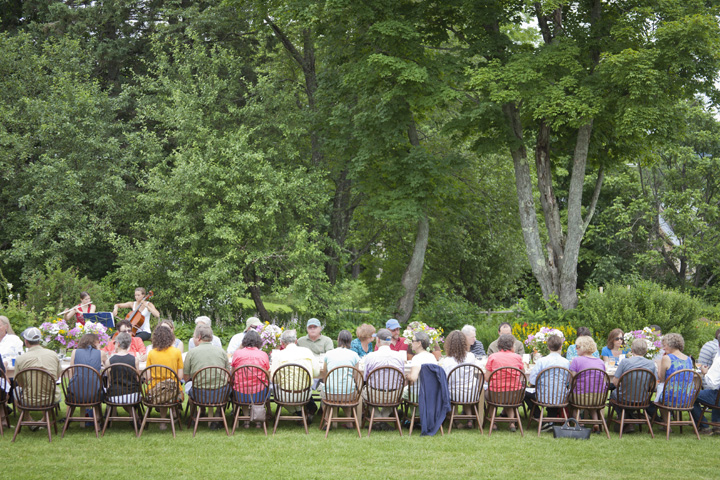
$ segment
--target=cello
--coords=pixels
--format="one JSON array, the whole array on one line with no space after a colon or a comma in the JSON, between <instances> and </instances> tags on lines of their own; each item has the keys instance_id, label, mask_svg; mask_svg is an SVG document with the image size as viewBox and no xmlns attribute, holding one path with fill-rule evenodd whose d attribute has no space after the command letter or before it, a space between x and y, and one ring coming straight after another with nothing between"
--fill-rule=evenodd
<instances>
[{"instance_id":1,"label":"cello","mask_svg":"<svg viewBox=\"0 0 720 480\"><path fill-rule=\"evenodd\" d=\"M131 322L132 326L132 335L134 336L140 328L144 325L145 321L145 316L141 312L143 303L145 302L154 296L154 292L150 291L138 302L136 308L134 309L126 315L125 319Z\"/></svg>"}]
</instances>

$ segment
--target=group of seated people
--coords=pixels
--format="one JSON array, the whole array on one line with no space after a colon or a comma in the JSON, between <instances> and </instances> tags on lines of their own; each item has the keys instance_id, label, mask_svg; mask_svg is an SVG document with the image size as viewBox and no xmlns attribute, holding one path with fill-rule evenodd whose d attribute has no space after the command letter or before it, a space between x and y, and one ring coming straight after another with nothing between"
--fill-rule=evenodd
<instances>
[{"instance_id":1,"label":"group of seated people","mask_svg":"<svg viewBox=\"0 0 720 480\"><path fill-rule=\"evenodd\" d=\"M307 335L298 338L295 330L285 330L280 337L282 348L273 352L272 359L262 349L262 340L255 327L262 323L254 316L247 320L245 330L231 339L227 353L212 330L209 317L199 317L184 360L183 343L176 338L172 321L161 321L152 333L150 347L132 333L132 324L124 320L117 323L118 335L101 350L96 334L85 335L71 357L71 365L88 365L100 372L103 367L120 364L139 369L141 362L170 367L185 385L185 392L192 398L194 394L191 379L202 368L210 366L222 367L230 371L246 365L254 365L269 371L269 379L277 369L288 363L301 364L314 380L313 388L320 390L322 397L335 394L338 382L328 382L327 373L340 366L362 367L365 380L374 369L390 365L404 372L406 385L417 383L423 364L439 365L447 374L460 364L472 364L488 355L484 368L486 381L496 369L512 366L523 372L523 345L511 333L511 326L505 322L499 326L497 339L485 349L477 339L475 328L469 325L449 333L444 341L444 354L425 332L416 332L410 342L400 336L400 323L394 319L388 320L385 327L376 331L372 325L364 324L357 328L355 340L349 330L339 332L336 348L331 339L323 335L321 322L313 317L306 323ZM655 374L659 385L677 370L693 369L693 360L683 353L684 339L678 334L670 333L662 337L663 352L654 360L646 359L647 347L645 342L633 341L631 352L623 347L623 331L613 329L600 355L588 328L579 328L576 342L568 348L566 358L561 355L564 338L551 335L546 342L550 353L537 361L528 375L528 385L534 386L541 371L551 367L567 368L571 375L590 368L604 371L609 363L618 363L612 382L616 387L622 374L633 369L644 368ZM27 368L41 367L58 379L62 372L58 355L40 346L41 334L37 328L29 328L22 334L27 353L17 358L16 374ZM698 396L698 401L715 404L720 383L720 329L715 339L704 346L698 363L705 377L705 389ZM250 403L267 397L272 388L267 376L257 375L223 386L239 402ZM692 416L704 434L720 433L720 410L712 410L711 428L703 417L699 403ZM450 392L479 388L477 376L454 378L454 384L449 386ZM578 383L573 395L590 394L589 385ZM525 397L532 403L543 393L529 389ZM120 386L111 383L104 395L113 396ZM559 409L548 409L548 417L560 417ZM307 406L311 416L318 407L309 400ZM153 387L168 378L153 378L149 380ZM474 427L472 419L465 424L459 423L456 427ZM404 397L412 401L410 390L406 388ZM198 384L196 390L202 391L210 386ZM552 429L552 422L542 426L545 431ZM680 394L667 389L664 396ZM515 431L515 424L510 422L510 430ZM535 408L532 415L536 416L540 413ZM167 411L159 410L160 415L165 416ZM6 421L1 410L0 421ZM663 393L659 388L656 399ZM119 377L118 382L128 381Z\"/></svg>"}]
</instances>

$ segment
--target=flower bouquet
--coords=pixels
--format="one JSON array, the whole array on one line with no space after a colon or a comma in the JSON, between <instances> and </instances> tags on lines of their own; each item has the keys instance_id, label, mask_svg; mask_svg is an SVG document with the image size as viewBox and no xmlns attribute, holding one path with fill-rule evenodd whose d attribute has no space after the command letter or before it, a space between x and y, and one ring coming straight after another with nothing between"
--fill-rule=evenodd
<instances>
[{"instance_id":1,"label":"flower bouquet","mask_svg":"<svg viewBox=\"0 0 720 480\"><path fill-rule=\"evenodd\" d=\"M59 318L49 322L44 322L39 328L42 334L42 343L47 348L59 352L63 349L71 349L76 348L80 339L85 334L93 333L98 335L100 342L100 348L104 347L110 340L106 327L100 323L87 322L84 326L78 322L71 327L63 318Z\"/></svg>"},{"instance_id":2,"label":"flower bouquet","mask_svg":"<svg viewBox=\"0 0 720 480\"><path fill-rule=\"evenodd\" d=\"M252 328L260 335L262 342L261 350L269 355L274 349L278 349L281 346L280 337L284 329L276 325L266 322L262 325L258 325Z\"/></svg>"},{"instance_id":3,"label":"flower bouquet","mask_svg":"<svg viewBox=\"0 0 720 480\"><path fill-rule=\"evenodd\" d=\"M630 331L624 334L624 341L627 347L631 347L634 341L645 341L647 345L647 351L644 358L653 359L662 348L661 337L655 333L650 327L645 327L641 330Z\"/></svg>"},{"instance_id":4,"label":"flower bouquet","mask_svg":"<svg viewBox=\"0 0 720 480\"><path fill-rule=\"evenodd\" d=\"M434 350L440 350L444 339L442 335L443 331L442 328L433 328L422 322L415 321L408 324L402 335L403 338L407 339L407 343L411 345L415 333L420 332L426 333L430 338L431 345L427 351L431 352Z\"/></svg>"},{"instance_id":5,"label":"flower bouquet","mask_svg":"<svg viewBox=\"0 0 720 480\"><path fill-rule=\"evenodd\" d=\"M531 348L534 354L537 353L543 356L550 354L547 345L547 341L550 336L557 336L564 339L564 333L558 329L546 327L542 327L537 332L528 336L524 343L526 347Z\"/></svg>"}]
</instances>

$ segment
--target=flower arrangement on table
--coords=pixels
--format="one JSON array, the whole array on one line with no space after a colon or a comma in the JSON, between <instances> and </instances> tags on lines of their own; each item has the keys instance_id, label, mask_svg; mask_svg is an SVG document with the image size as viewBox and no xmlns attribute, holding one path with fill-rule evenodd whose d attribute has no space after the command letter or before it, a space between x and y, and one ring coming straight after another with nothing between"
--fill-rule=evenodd
<instances>
[{"instance_id":1,"label":"flower arrangement on table","mask_svg":"<svg viewBox=\"0 0 720 480\"><path fill-rule=\"evenodd\" d=\"M76 323L71 326L63 318L58 318L52 321L44 322L39 328L42 335L41 341L46 348L59 352L63 349L71 349L76 348L80 339L86 334L97 334L100 342L100 348L104 347L110 340L107 327L100 323L86 322L84 326L80 323Z\"/></svg>"},{"instance_id":2,"label":"flower arrangement on table","mask_svg":"<svg viewBox=\"0 0 720 480\"><path fill-rule=\"evenodd\" d=\"M538 353L543 356L548 355L550 352L547 346L547 340L552 336L557 336L563 339L563 344L565 344L565 334L560 330L555 328L545 327L543 326L536 332L528 336L524 343L526 347L528 347L532 350L533 354Z\"/></svg>"},{"instance_id":3,"label":"flower arrangement on table","mask_svg":"<svg viewBox=\"0 0 720 480\"><path fill-rule=\"evenodd\" d=\"M536 323L522 322L524 323L515 323L512 328L512 334L517 339L521 339L525 338L524 344L526 353L532 353L536 352L540 353L549 352L544 341L538 350L534 342L528 342L529 338L535 336L544 329L551 330L556 330L561 332L563 338L565 339L560 353L564 356L568 348L571 344L569 339L574 339L577 335L576 329L568 325L554 326L548 326Z\"/></svg>"},{"instance_id":4,"label":"flower arrangement on table","mask_svg":"<svg viewBox=\"0 0 720 480\"><path fill-rule=\"evenodd\" d=\"M280 337L284 329L274 324L270 324L269 322L265 322L265 324L252 327L260 336L262 341L261 350L268 354L269 354L274 350L280 348L281 343L280 341Z\"/></svg>"},{"instance_id":5,"label":"flower arrangement on table","mask_svg":"<svg viewBox=\"0 0 720 480\"><path fill-rule=\"evenodd\" d=\"M443 330L442 328L433 328L422 322L415 321L408 324L401 336L406 339L408 344L412 346L412 341L415 333L420 332L424 332L429 336L431 345L428 351L432 352L435 349L441 349L441 345L444 341L444 337L442 336Z\"/></svg>"},{"instance_id":6,"label":"flower arrangement on table","mask_svg":"<svg viewBox=\"0 0 720 480\"><path fill-rule=\"evenodd\" d=\"M624 341L627 347L631 347L633 342L638 341L645 341L647 345L647 353L645 354L645 358L650 359L654 358L662 348L661 337L654 332L650 327L645 327L641 330L630 331L624 334Z\"/></svg>"}]
</instances>

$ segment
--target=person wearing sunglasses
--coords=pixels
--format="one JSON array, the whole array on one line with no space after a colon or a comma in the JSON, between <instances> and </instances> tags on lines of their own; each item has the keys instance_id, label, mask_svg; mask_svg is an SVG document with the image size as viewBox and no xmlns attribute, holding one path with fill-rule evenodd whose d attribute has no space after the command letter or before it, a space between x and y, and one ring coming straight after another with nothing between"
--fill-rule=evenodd
<instances>
[{"instance_id":1,"label":"person wearing sunglasses","mask_svg":"<svg viewBox=\"0 0 720 480\"><path fill-rule=\"evenodd\" d=\"M602 348L601 356L604 362L610 362L616 364L620 361L620 356L628 353L628 349L624 345L624 335L621 329L618 328L611 331L608 337L606 346Z\"/></svg>"}]
</instances>

